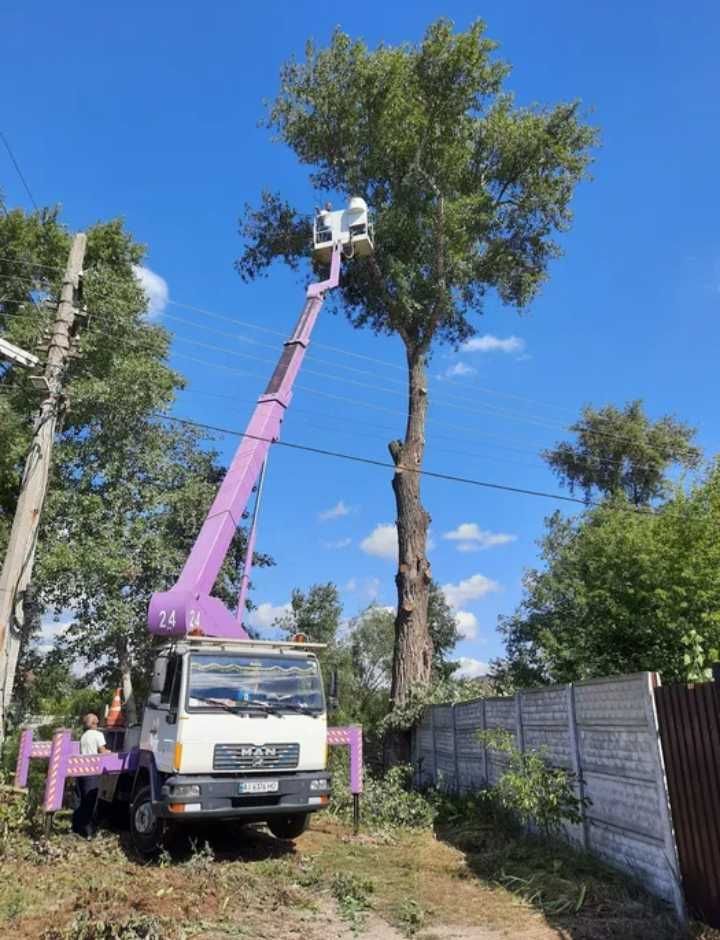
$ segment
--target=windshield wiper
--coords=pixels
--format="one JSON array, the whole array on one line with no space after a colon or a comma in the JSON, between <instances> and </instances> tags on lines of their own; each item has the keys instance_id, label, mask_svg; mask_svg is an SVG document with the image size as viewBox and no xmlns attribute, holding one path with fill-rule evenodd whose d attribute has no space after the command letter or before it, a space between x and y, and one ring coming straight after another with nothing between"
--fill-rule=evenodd
<instances>
[{"instance_id":1,"label":"windshield wiper","mask_svg":"<svg viewBox=\"0 0 720 940\"><path fill-rule=\"evenodd\" d=\"M315 708L311 708L306 705L298 703L290 703L278 702L275 706L275 708L290 711L305 714L315 717L322 712Z\"/></svg>"},{"instance_id":2,"label":"windshield wiper","mask_svg":"<svg viewBox=\"0 0 720 940\"><path fill-rule=\"evenodd\" d=\"M254 709L258 709L264 713L268 712L271 709L263 702L255 701L239 702L234 705L230 705L220 699L192 696L195 700L217 707L234 714L238 714L244 711L249 711Z\"/></svg>"}]
</instances>

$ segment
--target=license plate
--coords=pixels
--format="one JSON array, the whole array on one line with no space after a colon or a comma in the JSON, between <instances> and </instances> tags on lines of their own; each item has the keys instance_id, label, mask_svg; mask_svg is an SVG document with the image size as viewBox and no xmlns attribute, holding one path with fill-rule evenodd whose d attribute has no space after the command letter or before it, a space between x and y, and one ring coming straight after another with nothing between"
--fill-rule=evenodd
<instances>
[{"instance_id":1,"label":"license plate","mask_svg":"<svg viewBox=\"0 0 720 940\"><path fill-rule=\"evenodd\" d=\"M241 794L255 794L274 793L278 791L279 787L279 782L275 780L273 781L249 781L241 782L238 786L238 792Z\"/></svg>"}]
</instances>

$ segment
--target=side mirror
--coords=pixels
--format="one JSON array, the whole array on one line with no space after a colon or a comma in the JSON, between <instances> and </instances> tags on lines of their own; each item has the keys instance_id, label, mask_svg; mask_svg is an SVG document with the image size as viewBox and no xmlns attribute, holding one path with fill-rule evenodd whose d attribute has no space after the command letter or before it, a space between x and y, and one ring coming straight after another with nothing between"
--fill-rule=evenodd
<instances>
[{"instance_id":1,"label":"side mirror","mask_svg":"<svg viewBox=\"0 0 720 940\"><path fill-rule=\"evenodd\" d=\"M166 655L162 655L155 660L151 682L151 693L162 693L165 686L167 675L168 659Z\"/></svg>"},{"instance_id":2,"label":"side mirror","mask_svg":"<svg viewBox=\"0 0 720 940\"><path fill-rule=\"evenodd\" d=\"M330 685L328 699L328 709L332 711L338 709L338 689L339 685L338 680L338 674L337 669L333 669L330 679Z\"/></svg>"}]
</instances>

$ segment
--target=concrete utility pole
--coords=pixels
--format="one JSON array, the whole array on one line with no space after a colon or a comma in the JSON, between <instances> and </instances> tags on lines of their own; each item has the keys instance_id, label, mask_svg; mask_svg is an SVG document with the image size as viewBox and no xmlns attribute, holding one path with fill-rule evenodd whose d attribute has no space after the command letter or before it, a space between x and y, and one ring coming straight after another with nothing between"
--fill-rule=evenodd
<instances>
[{"instance_id":1,"label":"concrete utility pole","mask_svg":"<svg viewBox=\"0 0 720 940\"><path fill-rule=\"evenodd\" d=\"M34 427L33 435L24 470L19 497L0 578L0 745L4 742L7 714L12 694L24 620L23 601L32 575L40 518L47 492L52 450L58 417L62 406L64 373L70 354L73 325L78 312L75 306L75 293L78 289L86 248L86 236L81 233L75 236L63 279L60 298L49 344L47 360L43 376L47 387Z\"/></svg>"}]
</instances>

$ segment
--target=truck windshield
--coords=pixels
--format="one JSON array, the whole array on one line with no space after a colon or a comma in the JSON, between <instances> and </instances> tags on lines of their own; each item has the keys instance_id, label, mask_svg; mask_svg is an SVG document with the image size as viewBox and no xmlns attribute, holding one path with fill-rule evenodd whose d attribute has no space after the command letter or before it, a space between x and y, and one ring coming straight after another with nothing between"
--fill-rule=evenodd
<instances>
[{"instance_id":1,"label":"truck windshield","mask_svg":"<svg viewBox=\"0 0 720 940\"><path fill-rule=\"evenodd\" d=\"M315 713L321 712L324 707L323 687L317 660L297 657L241 654L195 653L191 655L188 691L188 706L192 708L207 708L275 710Z\"/></svg>"}]
</instances>

